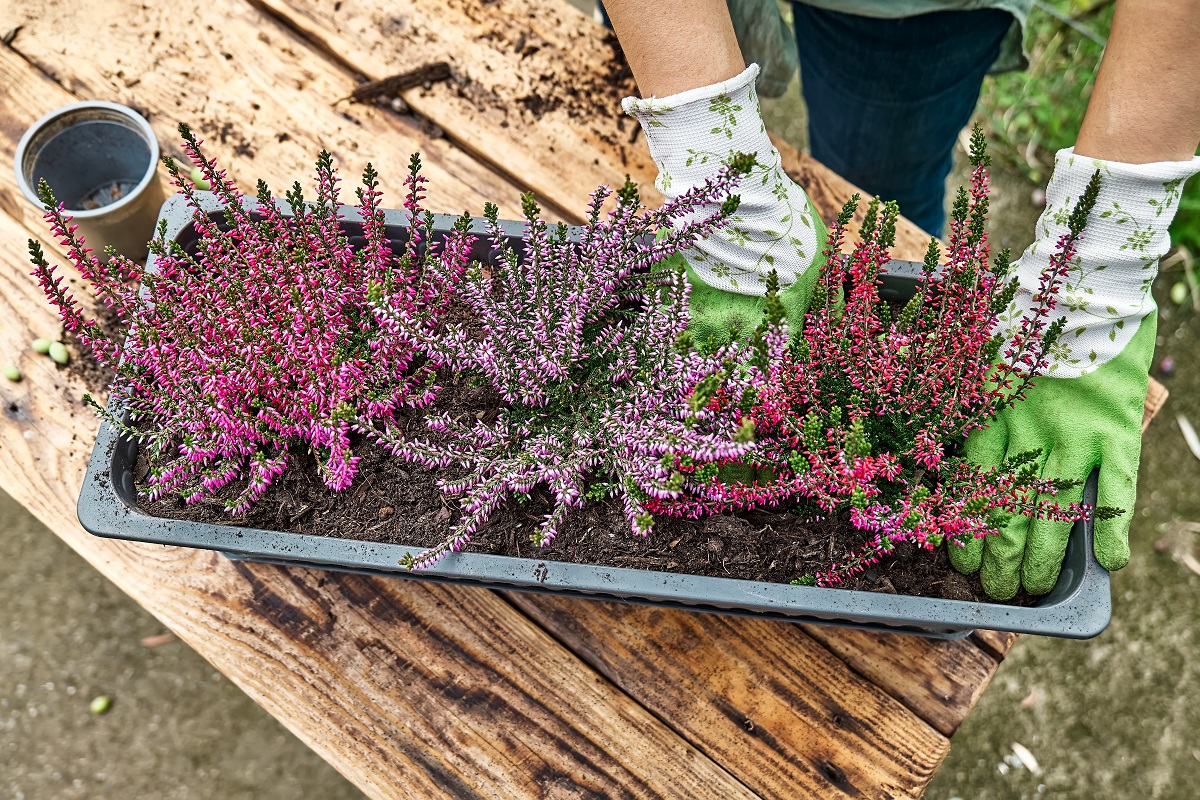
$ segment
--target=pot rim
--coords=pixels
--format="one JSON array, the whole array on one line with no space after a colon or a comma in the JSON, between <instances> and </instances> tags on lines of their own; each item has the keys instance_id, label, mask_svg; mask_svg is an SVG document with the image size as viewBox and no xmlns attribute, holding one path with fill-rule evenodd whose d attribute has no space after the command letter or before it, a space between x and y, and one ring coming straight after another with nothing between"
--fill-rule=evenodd
<instances>
[{"instance_id":1,"label":"pot rim","mask_svg":"<svg viewBox=\"0 0 1200 800\"><path fill-rule=\"evenodd\" d=\"M139 132L148 144L151 156L145 173L133 189L123 197L115 202L96 209L65 209L73 220L84 220L107 216L132 204L142 195L155 179L161 153L158 141L153 129L147 120L135 110L125 105L108 101L88 100L65 105L50 111L28 127L22 136L15 151L14 166L17 182L24 196L37 208L44 209L44 205L26 177L23 166L34 138L45 128L64 117L86 110L102 110L111 112L123 118L131 127Z\"/></svg>"}]
</instances>

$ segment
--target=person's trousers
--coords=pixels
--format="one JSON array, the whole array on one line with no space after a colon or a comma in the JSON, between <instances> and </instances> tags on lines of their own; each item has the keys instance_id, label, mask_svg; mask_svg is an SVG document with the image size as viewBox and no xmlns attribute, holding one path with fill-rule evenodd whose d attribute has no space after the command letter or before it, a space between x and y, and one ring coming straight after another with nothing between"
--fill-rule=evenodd
<instances>
[{"instance_id":1,"label":"person's trousers","mask_svg":"<svg viewBox=\"0 0 1200 800\"><path fill-rule=\"evenodd\" d=\"M815 158L871 195L898 202L900 213L933 235L941 235L945 223L944 192L959 131L969 122L984 79L1014 18L1007 12L993 9L937 12L899 19L878 19L830 11L793 2L803 96L808 106L810 149Z\"/></svg>"}]
</instances>

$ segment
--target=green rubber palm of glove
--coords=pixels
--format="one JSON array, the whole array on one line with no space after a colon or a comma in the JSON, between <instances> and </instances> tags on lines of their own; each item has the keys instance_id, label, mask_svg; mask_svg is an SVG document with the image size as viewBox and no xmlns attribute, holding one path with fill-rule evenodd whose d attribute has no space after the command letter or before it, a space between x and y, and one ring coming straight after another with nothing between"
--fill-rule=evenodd
<instances>
[{"instance_id":1,"label":"green rubber palm of glove","mask_svg":"<svg viewBox=\"0 0 1200 800\"><path fill-rule=\"evenodd\" d=\"M731 340L731 334L743 338L750 335L763 320L765 309L765 295L749 295L732 292L710 286L685 262L686 274L691 287L690 304L691 320L687 329L701 351L710 352ZM810 265L802 271L797 272L796 280L777 294L785 310L791 336L796 337L802 329L812 292L826 258L818 252ZM817 241L823 243L827 236L826 226L810 205L809 220L817 235Z\"/></svg>"},{"instance_id":2,"label":"green rubber palm of glove","mask_svg":"<svg viewBox=\"0 0 1200 800\"><path fill-rule=\"evenodd\" d=\"M765 297L737 294L708 286L687 266L687 276L692 288L690 297L691 319L688 329L697 345L706 353L730 341L732 335L747 337L762 322L765 310ZM791 334L795 336L801 329L818 273L816 268L804 273L790 286L779 292L778 296L785 310Z\"/></svg>"},{"instance_id":3,"label":"green rubber palm of glove","mask_svg":"<svg viewBox=\"0 0 1200 800\"><path fill-rule=\"evenodd\" d=\"M1125 513L1111 519L1095 521L1094 546L1097 561L1108 570L1120 569L1130 560L1129 527L1134 505L1141 446L1141 422L1156 334L1157 314L1151 313L1142 320L1136 333L1118 355L1089 374L1070 378L1038 377L1024 400L999 412L988 428L974 432L966 441L965 454L973 463L996 464L1017 453L1038 449L1041 477L1085 481L1094 468L1099 468L1098 505L1118 507ZM1073 523L1038 520L1015 514L999 534L969 541L964 548L949 547L952 564L964 574L980 570L985 591L992 599L1010 600L1022 586L1031 594L1047 594L1057 581ZM1082 485L1058 493L1059 504L1082 501Z\"/></svg>"}]
</instances>

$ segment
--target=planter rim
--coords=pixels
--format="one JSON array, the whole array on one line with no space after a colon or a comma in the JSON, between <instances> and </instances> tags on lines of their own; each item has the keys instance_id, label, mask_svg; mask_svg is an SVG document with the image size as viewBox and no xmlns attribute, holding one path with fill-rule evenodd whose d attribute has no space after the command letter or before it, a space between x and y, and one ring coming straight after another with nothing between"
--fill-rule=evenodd
<instances>
[{"instance_id":1,"label":"planter rim","mask_svg":"<svg viewBox=\"0 0 1200 800\"><path fill-rule=\"evenodd\" d=\"M400 558L424 551L419 547L154 517L137 508L132 466L136 461L136 444L105 423L101 423L76 509L83 528L98 536L220 551L232 558L534 592L547 592L809 623L838 625L957 639L979 628L1071 638L1092 638L1104 630L1111 618L1110 576L1093 555L1093 523L1081 522L1074 525L1057 586L1035 606L1018 606L765 582L471 552L451 552L434 567L410 572L399 565ZM923 273L920 263L894 261L889 264L881 294L898 294L898 287L915 285ZM191 213L184 198L176 194L165 202L159 217L168 224L168 236L175 239L191 224ZM408 221L404 211L389 209L384 211L387 226L402 226ZM448 231L458 217L435 214L435 231ZM1094 471L1084 488L1084 501L1095 503L1097 475ZM211 194L199 193L203 210L214 212L221 206ZM361 223L361 218L351 206L339 209L345 223ZM521 223L501 221L506 234L520 236ZM122 409L110 400L109 410L120 416ZM253 209L258 201L247 197L243 205ZM476 230L482 231L482 220L475 219ZM146 270L154 270L152 254Z\"/></svg>"},{"instance_id":2,"label":"planter rim","mask_svg":"<svg viewBox=\"0 0 1200 800\"><path fill-rule=\"evenodd\" d=\"M161 151L157 138L148 121L140 114L128 106L108 101L88 100L65 105L48 112L27 128L19 141L14 158L14 166L17 182L24 196L38 209L44 208L35 188L27 180L23 166L30 146L36 136L45 128L63 118L82 111L95 110L107 111L121 117L140 133L146 141L150 151L149 165L145 173L133 189L117 201L95 209L65 209L72 218L78 220L88 220L112 214L134 203L155 178Z\"/></svg>"}]
</instances>

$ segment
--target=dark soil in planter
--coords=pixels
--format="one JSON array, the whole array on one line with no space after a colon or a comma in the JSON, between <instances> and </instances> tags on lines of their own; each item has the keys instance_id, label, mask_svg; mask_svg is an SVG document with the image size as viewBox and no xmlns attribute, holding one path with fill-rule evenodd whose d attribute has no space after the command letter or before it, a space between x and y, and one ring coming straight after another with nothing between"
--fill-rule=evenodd
<instances>
[{"instance_id":1,"label":"dark soil in planter","mask_svg":"<svg viewBox=\"0 0 1200 800\"><path fill-rule=\"evenodd\" d=\"M535 488L531 501L506 505L474 535L465 549L472 552L772 582L788 582L805 573L813 573L857 550L866 536L849 524L847 514L811 523L789 513L751 512L692 520L659 518L650 537L634 536L616 499L570 511L556 538L544 547L534 546L528 537L552 507L550 493ZM456 500L444 496L435 481L460 475L452 469L430 469L398 459L372 440L361 440L354 450L361 458L354 486L341 493L331 492L317 476L315 459L307 454L297 456L248 513L234 517L225 512L223 502L241 489L230 485L216 496L186 506L177 496L140 504L143 510L155 516L429 548L439 542L459 515ZM963 576L953 569L944 548L929 552L904 542L892 557L843 584L841 588L988 602L978 576ZM498 405L490 389L472 387L464 379L446 384L435 406L456 415L485 416ZM420 412L414 412L405 425L408 434L425 434ZM149 465L140 459L136 476L141 489ZM1021 596L1012 602L1030 605L1037 598Z\"/></svg>"}]
</instances>

